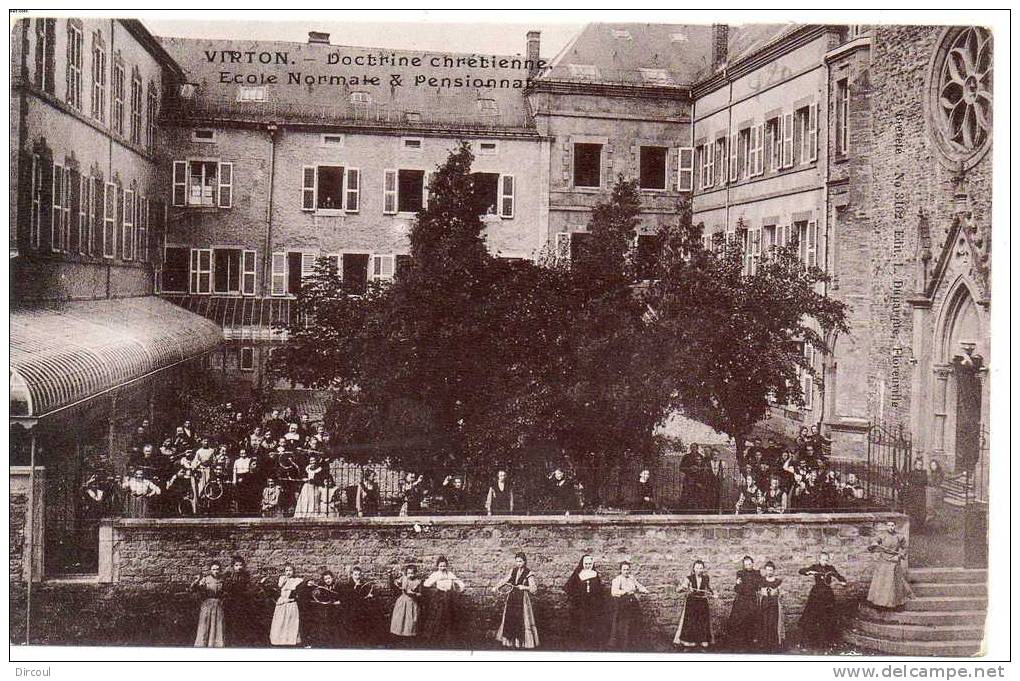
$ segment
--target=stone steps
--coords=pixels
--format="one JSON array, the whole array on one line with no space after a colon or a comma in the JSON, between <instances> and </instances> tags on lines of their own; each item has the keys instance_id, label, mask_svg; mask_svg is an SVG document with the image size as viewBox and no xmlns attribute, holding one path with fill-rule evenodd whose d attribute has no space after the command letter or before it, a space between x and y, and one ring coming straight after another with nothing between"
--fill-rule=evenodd
<instances>
[{"instance_id":1,"label":"stone steps","mask_svg":"<svg viewBox=\"0 0 1020 681\"><path fill-rule=\"evenodd\" d=\"M982 640L946 641L904 641L890 640L867 635L854 631L844 632L844 638L847 642L865 649L878 651L892 655L927 657L969 657L977 655L981 652Z\"/></svg>"},{"instance_id":2,"label":"stone steps","mask_svg":"<svg viewBox=\"0 0 1020 681\"><path fill-rule=\"evenodd\" d=\"M985 598L987 594L987 586L983 583L971 583L965 582L955 583L922 582L910 584L915 597L966 597Z\"/></svg>"},{"instance_id":3,"label":"stone steps","mask_svg":"<svg viewBox=\"0 0 1020 681\"><path fill-rule=\"evenodd\" d=\"M886 610L862 603L849 629L843 633L847 642L860 648L893 655L914 656L967 657L981 653L985 625L987 602L987 570L956 568L912 568L907 576L914 594L900 609Z\"/></svg>"},{"instance_id":4,"label":"stone steps","mask_svg":"<svg viewBox=\"0 0 1020 681\"><path fill-rule=\"evenodd\" d=\"M902 626L918 625L927 627L942 625L952 626L959 625L983 625L986 618L985 610L935 611L904 611L882 610L873 607L867 604L862 604L858 611L857 619L881 623L896 624Z\"/></svg>"}]
</instances>

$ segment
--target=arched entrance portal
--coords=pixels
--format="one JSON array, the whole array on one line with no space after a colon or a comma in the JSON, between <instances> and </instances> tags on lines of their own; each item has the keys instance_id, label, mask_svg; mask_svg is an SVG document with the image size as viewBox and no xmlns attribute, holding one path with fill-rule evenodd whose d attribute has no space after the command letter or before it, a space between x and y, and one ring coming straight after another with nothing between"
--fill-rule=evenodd
<instances>
[{"instance_id":1,"label":"arched entrance portal","mask_svg":"<svg viewBox=\"0 0 1020 681\"><path fill-rule=\"evenodd\" d=\"M944 328L943 345L943 356L951 367L951 389L954 406L952 417L954 422L949 434L952 440L950 444L955 468L959 473L965 470L972 472L980 457L980 437L983 420L982 408L981 370L984 365L984 348L980 348L984 339L976 305L967 287L960 284L951 300Z\"/></svg>"}]
</instances>

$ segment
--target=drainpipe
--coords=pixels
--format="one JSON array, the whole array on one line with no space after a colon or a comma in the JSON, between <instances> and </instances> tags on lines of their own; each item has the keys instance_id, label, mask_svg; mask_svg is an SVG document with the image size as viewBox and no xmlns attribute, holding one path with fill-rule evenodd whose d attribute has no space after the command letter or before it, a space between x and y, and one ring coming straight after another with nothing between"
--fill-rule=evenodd
<instances>
[{"instance_id":1,"label":"drainpipe","mask_svg":"<svg viewBox=\"0 0 1020 681\"><path fill-rule=\"evenodd\" d=\"M271 268L272 255L271 251L272 235L273 194L275 185L276 136L279 130L277 124L269 124L266 129L270 143L270 154L269 181L266 218L265 247L264 252L262 274L262 291L266 294L272 293L269 289L269 280Z\"/></svg>"},{"instance_id":2,"label":"drainpipe","mask_svg":"<svg viewBox=\"0 0 1020 681\"><path fill-rule=\"evenodd\" d=\"M34 569L34 560L36 551L35 540L35 525L36 521L35 504L36 437L33 427L30 440L30 460L28 506L26 513L26 530L27 558L28 562L25 625L25 645L30 644L31 615L33 582L35 578Z\"/></svg>"}]
</instances>

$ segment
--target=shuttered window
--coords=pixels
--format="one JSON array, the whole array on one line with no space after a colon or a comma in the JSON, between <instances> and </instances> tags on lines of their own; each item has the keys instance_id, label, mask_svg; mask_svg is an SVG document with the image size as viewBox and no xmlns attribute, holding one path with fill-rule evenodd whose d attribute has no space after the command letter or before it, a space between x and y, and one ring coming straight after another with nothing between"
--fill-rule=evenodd
<instances>
[{"instance_id":1,"label":"shuttered window","mask_svg":"<svg viewBox=\"0 0 1020 681\"><path fill-rule=\"evenodd\" d=\"M273 252L271 258L271 295L278 296L286 295L287 291L287 254L282 252Z\"/></svg>"},{"instance_id":2,"label":"shuttered window","mask_svg":"<svg viewBox=\"0 0 1020 681\"><path fill-rule=\"evenodd\" d=\"M677 177L677 191L692 191L694 179L694 150L690 147L681 147L677 156L678 160Z\"/></svg>"},{"instance_id":3,"label":"shuttered window","mask_svg":"<svg viewBox=\"0 0 1020 681\"><path fill-rule=\"evenodd\" d=\"M383 196L383 210L384 214L396 214L398 205L397 200L397 170L393 169L388 169L384 171Z\"/></svg>"},{"instance_id":4,"label":"shuttered window","mask_svg":"<svg viewBox=\"0 0 1020 681\"><path fill-rule=\"evenodd\" d=\"M233 164L229 162L221 162L219 165L219 180L218 207L223 208L230 208L232 205Z\"/></svg>"},{"instance_id":5,"label":"shuttered window","mask_svg":"<svg viewBox=\"0 0 1020 681\"><path fill-rule=\"evenodd\" d=\"M515 209L515 180L513 175L505 174L500 176L499 214L501 218L510 219L514 217Z\"/></svg>"}]
</instances>

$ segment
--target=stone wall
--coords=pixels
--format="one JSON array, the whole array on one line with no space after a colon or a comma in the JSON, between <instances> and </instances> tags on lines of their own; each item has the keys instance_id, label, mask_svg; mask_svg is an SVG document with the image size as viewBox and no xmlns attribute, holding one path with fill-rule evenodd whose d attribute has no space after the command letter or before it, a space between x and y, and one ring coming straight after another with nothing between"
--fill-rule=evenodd
<instances>
[{"instance_id":1,"label":"stone wall","mask_svg":"<svg viewBox=\"0 0 1020 681\"><path fill-rule=\"evenodd\" d=\"M311 577L325 567L345 576L352 565L362 565L369 578L381 585L405 563L416 563L421 571L429 570L439 555L447 555L456 574L466 582L462 639L469 648L493 648L502 601L488 589L510 570L515 551L525 551L540 583L535 606L544 649L563 647L570 628L563 585L582 553L592 552L608 584L620 560L631 559L638 578L650 591L641 604L651 632L649 648L669 649L680 603L675 587L695 558L704 559L721 599L711 605L717 632L721 632L732 601L735 571L743 554L776 562L788 588L786 597L788 628L793 631L812 582L795 570L812 562L820 550L828 550L851 586L838 592L847 609L865 592L872 568L866 548L877 525L892 518L905 528L904 516L883 514L810 515L774 516L649 516L345 518L301 521L269 519L248 520L180 519L107 521L101 535L100 584L47 584L39 588L32 622L40 642L188 644L197 615L198 601L185 593L188 582L213 559L229 562L234 554L244 556L255 576L276 579L283 564L292 562L300 576ZM393 595L383 587L378 605L380 626L390 611ZM271 608L267 600L263 614L267 631Z\"/></svg>"}]
</instances>

